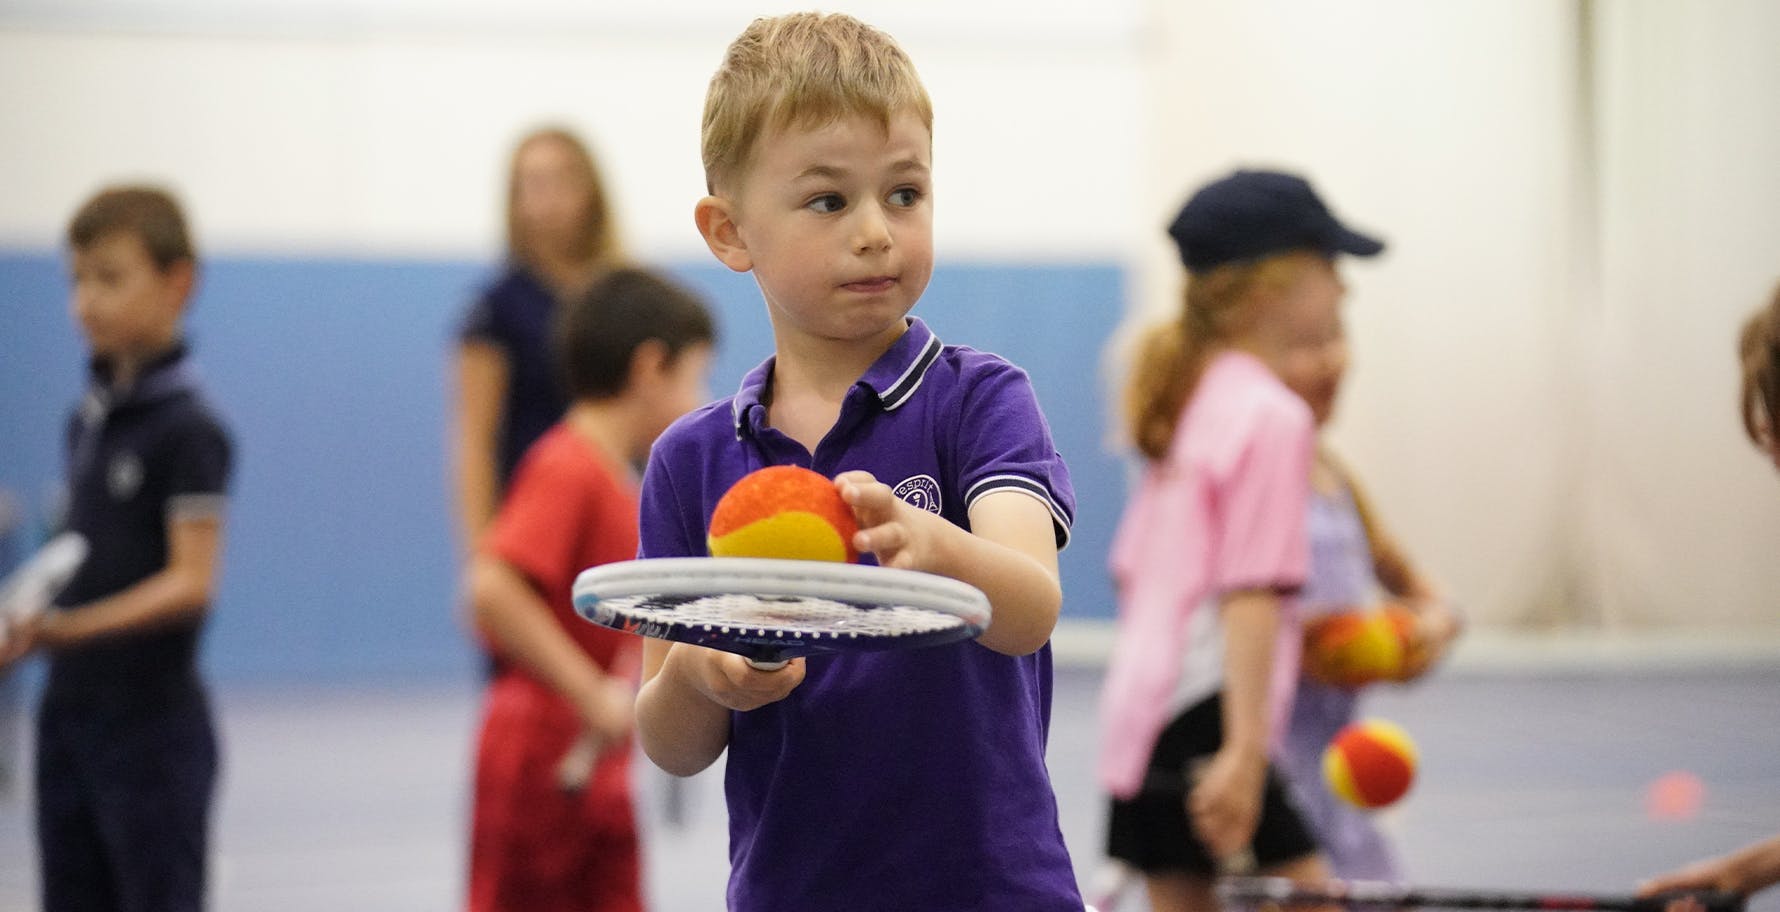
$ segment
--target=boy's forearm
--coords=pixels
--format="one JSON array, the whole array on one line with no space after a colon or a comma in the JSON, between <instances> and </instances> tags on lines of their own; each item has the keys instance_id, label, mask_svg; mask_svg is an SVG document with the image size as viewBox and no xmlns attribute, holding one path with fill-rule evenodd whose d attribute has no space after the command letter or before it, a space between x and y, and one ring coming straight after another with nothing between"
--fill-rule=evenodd
<instances>
[{"instance_id":1,"label":"boy's forearm","mask_svg":"<svg viewBox=\"0 0 1780 912\"><path fill-rule=\"evenodd\" d=\"M1232 594L1221 605L1225 653L1224 690L1222 698L1224 748L1265 756L1269 737L1268 698L1278 623L1279 599L1269 592L1251 591Z\"/></svg>"},{"instance_id":2,"label":"boy's forearm","mask_svg":"<svg viewBox=\"0 0 1780 912\"><path fill-rule=\"evenodd\" d=\"M112 595L90 603L45 615L38 629L38 642L52 650L74 646L93 640L150 629L201 615L207 608L210 597L210 580L193 571L169 567Z\"/></svg>"},{"instance_id":3,"label":"boy's forearm","mask_svg":"<svg viewBox=\"0 0 1780 912\"><path fill-rule=\"evenodd\" d=\"M636 713L639 741L646 755L661 769L675 776L691 776L707 768L719 758L727 746L731 712L709 699L692 686L683 667L683 658L692 647L676 645L668 649L658 671L648 675L637 697Z\"/></svg>"},{"instance_id":4,"label":"boy's forearm","mask_svg":"<svg viewBox=\"0 0 1780 912\"><path fill-rule=\"evenodd\" d=\"M1780 834L1752 845L1731 855L1731 864L1740 892L1752 893L1780 883Z\"/></svg>"},{"instance_id":5,"label":"boy's forearm","mask_svg":"<svg viewBox=\"0 0 1780 912\"><path fill-rule=\"evenodd\" d=\"M991 603L992 623L979 640L984 646L1006 655L1019 656L1037 651L1050 639L1061 610L1061 589L1056 573L1035 558L1011 547L953 526L935 572L969 583L983 591Z\"/></svg>"},{"instance_id":6,"label":"boy's forearm","mask_svg":"<svg viewBox=\"0 0 1780 912\"><path fill-rule=\"evenodd\" d=\"M557 623L549 608L525 579L509 566L493 558L480 557L473 563L469 588L476 625L501 655L513 660L579 707L588 705L603 682L604 674Z\"/></svg>"}]
</instances>

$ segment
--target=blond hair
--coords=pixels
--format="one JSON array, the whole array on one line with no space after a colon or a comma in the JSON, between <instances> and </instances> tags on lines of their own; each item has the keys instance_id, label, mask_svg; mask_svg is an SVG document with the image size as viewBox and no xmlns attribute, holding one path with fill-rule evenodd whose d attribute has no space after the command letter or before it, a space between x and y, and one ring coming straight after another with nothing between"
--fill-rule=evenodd
<instances>
[{"instance_id":1,"label":"blond hair","mask_svg":"<svg viewBox=\"0 0 1780 912\"><path fill-rule=\"evenodd\" d=\"M1739 353L1742 370L1741 397L1741 415L1746 433L1758 446L1767 446L1775 434L1780 433L1780 286L1776 286L1771 302L1751 314L1743 325L1739 340ZM1765 436L1763 430L1764 419L1766 427Z\"/></svg>"},{"instance_id":2,"label":"blond hair","mask_svg":"<svg viewBox=\"0 0 1780 912\"><path fill-rule=\"evenodd\" d=\"M524 136L515 146L510 160L507 196L507 253L512 260L532 266L538 266L540 258L536 239L528 236L519 213L519 164L525 150L538 143L557 143L567 151L584 188L583 217L574 246L578 259L585 263L608 263L621 259L621 254L615 222L599 168L589 148L577 135L563 127L550 126L537 129Z\"/></svg>"},{"instance_id":3,"label":"blond hair","mask_svg":"<svg viewBox=\"0 0 1780 912\"><path fill-rule=\"evenodd\" d=\"M1282 295L1324 258L1309 251L1290 251L1257 259L1226 264L1188 274L1179 315L1150 327L1140 336L1123 397L1123 413L1132 444L1147 459L1161 461L1172 445L1178 423L1211 351L1246 329L1256 317L1257 303Z\"/></svg>"},{"instance_id":4,"label":"blond hair","mask_svg":"<svg viewBox=\"0 0 1780 912\"><path fill-rule=\"evenodd\" d=\"M910 59L889 35L844 14L800 13L755 20L731 43L708 88L701 130L702 157L709 192L731 185L747 165L755 145L766 132L796 126L821 126L847 115L872 117L887 128L894 114L914 113L931 134L933 107Z\"/></svg>"}]
</instances>

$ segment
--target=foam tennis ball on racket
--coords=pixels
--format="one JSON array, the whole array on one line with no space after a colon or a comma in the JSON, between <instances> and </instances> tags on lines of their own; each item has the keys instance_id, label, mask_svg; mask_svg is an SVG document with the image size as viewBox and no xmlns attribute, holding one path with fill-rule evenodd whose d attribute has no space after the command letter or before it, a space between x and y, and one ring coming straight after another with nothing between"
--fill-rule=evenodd
<instances>
[{"instance_id":1,"label":"foam tennis ball on racket","mask_svg":"<svg viewBox=\"0 0 1780 912\"><path fill-rule=\"evenodd\" d=\"M772 466L752 472L735 483L719 500L710 523L707 542L711 556L775 558L855 562L859 556L852 543L858 528L850 507L843 501L833 481L817 472L795 466Z\"/></svg>"},{"instance_id":2,"label":"foam tennis ball on racket","mask_svg":"<svg viewBox=\"0 0 1780 912\"><path fill-rule=\"evenodd\" d=\"M1403 668L1405 640L1398 626L1384 611L1369 610L1336 612L1318 619L1307 626L1305 636L1304 662L1313 675L1321 680L1344 687L1360 687L1377 681L1399 677Z\"/></svg>"},{"instance_id":3,"label":"foam tennis ball on racket","mask_svg":"<svg viewBox=\"0 0 1780 912\"><path fill-rule=\"evenodd\" d=\"M1325 750L1322 758L1324 778L1332 793L1358 808L1375 809L1389 805L1400 799L1412 785L1418 762L1417 748L1404 730L1392 723L1377 719L1367 719L1350 724L1339 731Z\"/></svg>"}]
</instances>

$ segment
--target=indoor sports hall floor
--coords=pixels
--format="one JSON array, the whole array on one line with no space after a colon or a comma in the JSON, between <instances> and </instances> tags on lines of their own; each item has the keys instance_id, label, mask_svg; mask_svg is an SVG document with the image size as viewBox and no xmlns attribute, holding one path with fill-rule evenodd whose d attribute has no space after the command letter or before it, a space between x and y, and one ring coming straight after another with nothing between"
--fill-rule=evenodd
<instances>
[{"instance_id":1,"label":"indoor sports hall floor","mask_svg":"<svg viewBox=\"0 0 1780 912\"><path fill-rule=\"evenodd\" d=\"M1780 664L1769 656L1753 661L1560 663L1518 668L1465 663L1416 688L1374 695L1370 712L1402 723L1420 743L1423 777L1407 800L1385 818L1416 881L1449 886L1626 890L1637 877L1780 830ZM475 707L474 681L366 690L218 690L228 756L216 836L212 908L226 912L439 912L459 906L465 785ZM721 909L725 843L720 776L714 770L684 784L685 823L666 821L663 779L651 770L642 779L653 908L662 912ZM1067 837L1084 878L1096 868L1101 807L1090 778L1097 668L1066 668L1059 671L1050 757ZM0 798L0 912L36 908L28 794ZM1689 771L1706 785L1698 814L1683 820L1653 819L1644 804L1648 784L1670 771ZM1763 912L1780 911L1780 889L1752 904Z\"/></svg>"}]
</instances>

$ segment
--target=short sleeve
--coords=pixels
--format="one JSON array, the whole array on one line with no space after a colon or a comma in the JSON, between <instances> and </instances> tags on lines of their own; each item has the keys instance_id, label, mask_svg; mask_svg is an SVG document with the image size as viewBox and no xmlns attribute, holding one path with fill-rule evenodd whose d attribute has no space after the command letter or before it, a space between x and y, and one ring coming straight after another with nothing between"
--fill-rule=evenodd
<instances>
[{"instance_id":1,"label":"short sleeve","mask_svg":"<svg viewBox=\"0 0 1780 912\"><path fill-rule=\"evenodd\" d=\"M554 459L548 448L538 448L522 462L502 505L479 550L514 567L543 592L567 591L581 568L578 564L584 541L594 532L586 527L592 518L588 514L583 478L574 471L568 460Z\"/></svg>"},{"instance_id":2,"label":"short sleeve","mask_svg":"<svg viewBox=\"0 0 1780 912\"><path fill-rule=\"evenodd\" d=\"M203 413L201 419L182 426L173 437L168 455L167 515L171 517L202 518L220 516L225 505L232 471L233 453L232 443L225 429L210 415Z\"/></svg>"},{"instance_id":3,"label":"short sleeve","mask_svg":"<svg viewBox=\"0 0 1780 912\"><path fill-rule=\"evenodd\" d=\"M1310 473L1314 431L1307 411L1277 407L1261 408L1235 455L1235 459L1214 490L1217 518L1211 578L1214 591L1227 592L1250 589L1295 591L1302 586L1307 570L1309 549L1306 524L1310 491Z\"/></svg>"},{"instance_id":4,"label":"short sleeve","mask_svg":"<svg viewBox=\"0 0 1780 912\"><path fill-rule=\"evenodd\" d=\"M467 310L459 326L458 339L461 343L480 342L505 347L507 335L501 321L497 301L498 297L491 288L480 294Z\"/></svg>"},{"instance_id":5,"label":"short sleeve","mask_svg":"<svg viewBox=\"0 0 1780 912\"><path fill-rule=\"evenodd\" d=\"M665 435L652 450L645 471L640 493L639 538L639 558L660 558L706 556L707 550L702 534L693 535L693 518L688 516L674 481L667 454L671 447ZM702 531L702 520L697 526Z\"/></svg>"},{"instance_id":6,"label":"short sleeve","mask_svg":"<svg viewBox=\"0 0 1780 912\"><path fill-rule=\"evenodd\" d=\"M1051 513L1058 549L1067 545L1075 507L1073 490L1063 459L1057 451L1026 372L1000 361L991 372L970 382L959 424L958 463L966 510L987 494L1005 490L1017 491L1041 501Z\"/></svg>"}]
</instances>

